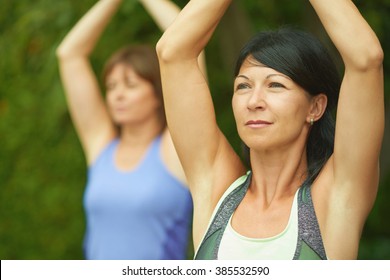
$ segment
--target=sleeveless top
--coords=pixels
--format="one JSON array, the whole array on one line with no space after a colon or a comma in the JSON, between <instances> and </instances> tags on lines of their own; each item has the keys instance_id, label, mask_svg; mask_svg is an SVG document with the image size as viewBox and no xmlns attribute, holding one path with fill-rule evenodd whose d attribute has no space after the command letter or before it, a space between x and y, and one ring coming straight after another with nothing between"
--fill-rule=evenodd
<instances>
[{"instance_id":1,"label":"sleeveless top","mask_svg":"<svg viewBox=\"0 0 390 280\"><path fill-rule=\"evenodd\" d=\"M212 259L218 259L218 255L220 248L221 241L225 233L226 228L233 213L244 197L251 181L251 173L250 170L247 174L237 179L227 190L220 200L213 214L207 230L195 254L195 259L201 260ZM310 186L304 184L298 189L297 199L298 225L296 234L297 238L294 245L295 249L292 259L310 260L323 259L327 259L320 231L311 196ZM271 241L271 250L273 249ZM277 254L278 252L273 253Z\"/></svg>"},{"instance_id":2,"label":"sleeveless top","mask_svg":"<svg viewBox=\"0 0 390 280\"><path fill-rule=\"evenodd\" d=\"M129 260L154 259L186 259L192 214L192 199L188 189L168 172L160 156L160 149L161 137L157 137L151 144L137 167L130 171L122 171L117 169L114 162L114 157L119 140L115 139L105 148L94 164L89 167L87 184L84 196L84 205L86 216L86 231L84 239L84 251L86 259L125 259Z\"/></svg>"},{"instance_id":3,"label":"sleeveless top","mask_svg":"<svg viewBox=\"0 0 390 280\"><path fill-rule=\"evenodd\" d=\"M296 241L298 236L298 210L297 203L298 189L294 196L294 197L287 225L285 227L281 232L273 236L265 238L252 238L244 236L237 232L236 232L231 223L233 215L230 218L228 222L219 247L218 255L218 259L228 260L231 259L235 260L239 259L246 260L261 260L259 259L285 260L292 259L295 252Z\"/></svg>"}]
</instances>

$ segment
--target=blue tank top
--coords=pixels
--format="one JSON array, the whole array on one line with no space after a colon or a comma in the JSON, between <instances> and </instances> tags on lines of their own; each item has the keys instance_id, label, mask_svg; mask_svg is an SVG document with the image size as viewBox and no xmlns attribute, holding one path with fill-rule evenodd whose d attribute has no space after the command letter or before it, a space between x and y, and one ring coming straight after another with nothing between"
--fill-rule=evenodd
<instances>
[{"instance_id":1,"label":"blue tank top","mask_svg":"<svg viewBox=\"0 0 390 280\"><path fill-rule=\"evenodd\" d=\"M119 140L115 140L109 144L88 171L87 185L84 196L84 206L86 214L86 232L84 240L84 250L86 259L126 259L130 260L155 259L186 259L188 240L192 214L192 200L188 189L168 172L160 156L160 149L161 137L157 137L148 149L144 157L136 168L128 172L117 170L114 161L114 156Z\"/></svg>"}]
</instances>

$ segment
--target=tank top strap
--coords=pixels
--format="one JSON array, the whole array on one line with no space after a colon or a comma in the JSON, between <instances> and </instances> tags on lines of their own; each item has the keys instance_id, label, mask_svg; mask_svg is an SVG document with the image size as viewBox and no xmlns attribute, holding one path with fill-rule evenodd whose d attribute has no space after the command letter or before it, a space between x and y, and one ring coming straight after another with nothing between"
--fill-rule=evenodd
<instances>
[{"instance_id":1,"label":"tank top strap","mask_svg":"<svg viewBox=\"0 0 390 280\"><path fill-rule=\"evenodd\" d=\"M295 254L293 259L305 259L309 260L320 259L327 259L316 215L314 209L311 193L311 186L303 183L298 192L298 237ZM217 259L219 247L223 234L231 216L244 197L251 181L251 172L249 172L244 182L230 192L217 207L217 209L213 217L206 233L195 255L195 259L205 260L210 259Z\"/></svg>"},{"instance_id":2,"label":"tank top strap","mask_svg":"<svg viewBox=\"0 0 390 280\"><path fill-rule=\"evenodd\" d=\"M305 184L299 189L298 200L298 241L294 259L327 259L321 235L317 218L315 212L311 194L311 185Z\"/></svg>"},{"instance_id":3,"label":"tank top strap","mask_svg":"<svg viewBox=\"0 0 390 280\"><path fill-rule=\"evenodd\" d=\"M210 225L195 256L195 259L217 259L218 255L219 246L225 229L228 223L231 216L238 206L244 197L247 191L251 181L251 172L248 172L247 177L243 183L234 189L227 195L218 208Z\"/></svg>"},{"instance_id":4,"label":"tank top strap","mask_svg":"<svg viewBox=\"0 0 390 280\"><path fill-rule=\"evenodd\" d=\"M118 146L119 142L119 138L115 138L109 142L102 150L95 160L92 164L88 166L88 172L92 172L90 171L95 168L95 167L103 162L104 164L108 164L109 167L112 163L112 158L117 146Z\"/></svg>"},{"instance_id":5,"label":"tank top strap","mask_svg":"<svg viewBox=\"0 0 390 280\"><path fill-rule=\"evenodd\" d=\"M161 145L162 137L162 135L158 135L154 140L153 138L152 144L151 142L150 146L148 150L148 153L154 155L159 154Z\"/></svg>"},{"instance_id":6,"label":"tank top strap","mask_svg":"<svg viewBox=\"0 0 390 280\"><path fill-rule=\"evenodd\" d=\"M162 136L161 134L157 136L156 136L154 140L153 141L153 146L157 148L158 150L159 148L162 140Z\"/></svg>"}]
</instances>

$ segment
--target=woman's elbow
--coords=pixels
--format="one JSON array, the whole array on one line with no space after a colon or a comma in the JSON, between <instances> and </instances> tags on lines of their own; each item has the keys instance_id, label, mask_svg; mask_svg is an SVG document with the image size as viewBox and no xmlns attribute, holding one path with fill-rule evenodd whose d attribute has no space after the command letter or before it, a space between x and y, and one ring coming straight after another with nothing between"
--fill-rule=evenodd
<instances>
[{"instance_id":1,"label":"woman's elbow","mask_svg":"<svg viewBox=\"0 0 390 280\"><path fill-rule=\"evenodd\" d=\"M156 46L156 50L158 58L161 64L162 63L169 63L173 61L177 56L175 55L175 51L177 54L177 51L172 43L163 36L163 37L159 38L161 39L157 42Z\"/></svg>"},{"instance_id":2,"label":"woman's elbow","mask_svg":"<svg viewBox=\"0 0 390 280\"><path fill-rule=\"evenodd\" d=\"M65 45L60 44L57 48L55 53L58 60L65 60L75 56L74 52L73 52Z\"/></svg>"},{"instance_id":3,"label":"woman's elbow","mask_svg":"<svg viewBox=\"0 0 390 280\"><path fill-rule=\"evenodd\" d=\"M90 48L83 46L71 44L70 43L65 41L65 42L60 43L60 45L56 48L56 52L55 53L58 60L68 60L78 58L88 59L92 50L92 48Z\"/></svg>"},{"instance_id":4,"label":"woman's elbow","mask_svg":"<svg viewBox=\"0 0 390 280\"><path fill-rule=\"evenodd\" d=\"M384 56L384 52L380 44L379 44L375 47L377 48L372 48L372 51L370 57L370 64L374 66L375 68L379 67L383 67Z\"/></svg>"},{"instance_id":5,"label":"woman's elbow","mask_svg":"<svg viewBox=\"0 0 390 280\"><path fill-rule=\"evenodd\" d=\"M365 71L382 69L383 67L384 56L384 52L380 44L376 44L370 46L370 47L366 49L367 50L354 58L356 59L353 64L355 68L361 71Z\"/></svg>"},{"instance_id":6,"label":"woman's elbow","mask_svg":"<svg viewBox=\"0 0 390 280\"><path fill-rule=\"evenodd\" d=\"M384 56L384 52L379 42L377 43L372 45L367 52L366 57L366 61L365 65L362 65L367 69L375 69L382 68L383 66Z\"/></svg>"},{"instance_id":7,"label":"woman's elbow","mask_svg":"<svg viewBox=\"0 0 390 280\"><path fill-rule=\"evenodd\" d=\"M156 45L156 50L158 58L160 63L167 64L197 59L202 50L197 46L193 44L191 40L184 40L187 39L182 36L176 36L171 33L167 34L167 31L159 40Z\"/></svg>"},{"instance_id":8,"label":"woman's elbow","mask_svg":"<svg viewBox=\"0 0 390 280\"><path fill-rule=\"evenodd\" d=\"M60 59L67 56L67 52L66 51L63 47L64 46L60 45L56 48L55 54L56 54L57 59Z\"/></svg>"}]
</instances>

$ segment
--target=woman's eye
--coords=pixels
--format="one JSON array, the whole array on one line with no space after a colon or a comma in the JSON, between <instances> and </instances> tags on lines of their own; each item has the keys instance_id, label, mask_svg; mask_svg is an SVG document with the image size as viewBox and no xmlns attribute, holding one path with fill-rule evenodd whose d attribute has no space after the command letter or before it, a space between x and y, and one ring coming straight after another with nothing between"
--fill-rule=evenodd
<instances>
[{"instance_id":1,"label":"woman's eye","mask_svg":"<svg viewBox=\"0 0 390 280\"><path fill-rule=\"evenodd\" d=\"M137 86L137 83L133 81L126 81L126 86L129 88L133 88Z\"/></svg>"},{"instance_id":2,"label":"woman's eye","mask_svg":"<svg viewBox=\"0 0 390 280\"><path fill-rule=\"evenodd\" d=\"M248 84L244 83L241 83L237 85L236 90L246 89L250 87Z\"/></svg>"},{"instance_id":3,"label":"woman's eye","mask_svg":"<svg viewBox=\"0 0 390 280\"><path fill-rule=\"evenodd\" d=\"M271 82L269 85L270 88L284 88L286 87L282 84L277 82Z\"/></svg>"},{"instance_id":4,"label":"woman's eye","mask_svg":"<svg viewBox=\"0 0 390 280\"><path fill-rule=\"evenodd\" d=\"M113 90L115 88L115 84L111 83L110 84L106 84L106 90L109 91Z\"/></svg>"}]
</instances>

